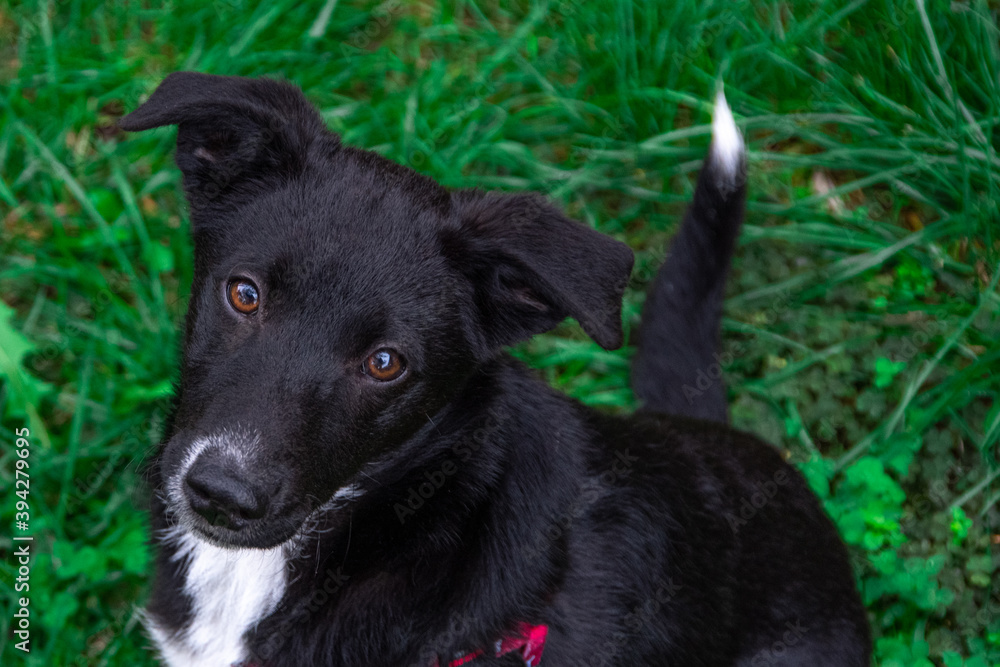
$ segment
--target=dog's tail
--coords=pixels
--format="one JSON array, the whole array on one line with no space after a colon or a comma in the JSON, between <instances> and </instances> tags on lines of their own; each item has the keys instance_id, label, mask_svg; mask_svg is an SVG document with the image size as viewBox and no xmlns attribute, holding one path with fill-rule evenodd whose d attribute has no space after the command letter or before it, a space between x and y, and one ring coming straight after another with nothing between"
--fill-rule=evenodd
<instances>
[{"instance_id":1,"label":"dog's tail","mask_svg":"<svg viewBox=\"0 0 1000 667\"><path fill-rule=\"evenodd\" d=\"M656 277L644 307L637 354L633 366L633 387L645 410L702 418L724 423L727 419L726 392L721 376L720 343L722 307L728 269L743 217L746 188L746 153L744 144L721 88L714 107L711 147L697 183L693 201L672 244L666 261Z\"/></svg>"}]
</instances>

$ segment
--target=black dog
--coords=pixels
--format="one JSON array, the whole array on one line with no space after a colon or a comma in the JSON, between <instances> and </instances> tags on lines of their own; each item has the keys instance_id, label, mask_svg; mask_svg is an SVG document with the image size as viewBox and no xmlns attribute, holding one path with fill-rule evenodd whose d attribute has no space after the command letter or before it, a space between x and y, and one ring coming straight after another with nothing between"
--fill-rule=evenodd
<instances>
[{"instance_id":1,"label":"black dog","mask_svg":"<svg viewBox=\"0 0 1000 667\"><path fill-rule=\"evenodd\" d=\"M146 103L119 123L128 131L178 124L177 159L190 203L195 250L195 274L185 332L182 375L168 438L151 467L157 570L148 610L149 630L170 665L356 666L499 664L553 667L592 665L868 665L869 636L844 546L803 480L772 447L726 426L722 385L693 401L683 390L716 351L725 274L743 211L744 147L723 99L717 105L713 146L685 224L648 303L635 385L646 407L630 419L601 415L550 389L503 349L572 316L605 349L622 344L620 302L633 262L629 248L569 219L537 196L446 190L433 181L374 154L341 144L298 90L280 82L179 73L168 76Z\"/></svg>"}]
</instances>

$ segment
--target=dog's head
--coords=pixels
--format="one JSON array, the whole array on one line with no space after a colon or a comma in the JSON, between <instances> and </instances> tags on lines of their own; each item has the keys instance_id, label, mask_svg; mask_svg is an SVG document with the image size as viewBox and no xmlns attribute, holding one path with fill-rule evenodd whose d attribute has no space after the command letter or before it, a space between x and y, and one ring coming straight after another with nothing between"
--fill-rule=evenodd
<instances>
[{"instance_id":1,"label":"dog's head","mask_svg":"<svg viewBox=\"0 0 1000 667\"><path fill-rule=\"evenodd\" d=\"M169 508L187 526L216 543L236 547L271 547L292 538L315 508L351 494L351 482L365 464L398 450L461 390L464 382L503 347L551 328L570 315L605 349L622 344L620 302L633 259L628 247L567 218L539 197L445 190L435 182L372 153L343 146L296 87L270 80L176 73L166 78L145 104L119 122L130 132L178 124L177 157L190 207L195 249L195 272L186 327L182 377L172 436L165 445L159 462Z\"/></svg>"}]
</instances>

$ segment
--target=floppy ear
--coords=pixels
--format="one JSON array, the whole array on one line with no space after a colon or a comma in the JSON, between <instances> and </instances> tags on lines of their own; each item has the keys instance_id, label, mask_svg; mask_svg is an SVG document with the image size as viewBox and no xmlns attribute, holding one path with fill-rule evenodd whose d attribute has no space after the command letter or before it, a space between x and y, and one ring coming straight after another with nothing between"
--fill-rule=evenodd
<instances>
[{"instance_id":1,"label":"floppy ear","mask_svg":"<svg viewBox=\"0 0 1000 667\"><path fill-rule=\"evenodd\" d=\"M167 125L179 125L176 160L184 176L184 186L193 209L213 204L228 195L254 188L265 182L294 176L303 170L310 144L321 135L337 142L336 136L326 130L317 112L295 86L273 80L218 76L191 72L174 72L164 79L147 101L119 121L119 127L129 131L139 131Z\"/></svg>"},{"instance_id":2,"label":"floppy ear","mask_svg":"<svg viewBox=\"0 0 1000 667\"><path fill-rule=\"evenodd\" d=\"M513 343L552 328L567 316L575 318L587 334L605 349L614 349L622 345L621 300L633 265L633 254L626 245L569 219L540 196L459 191L452 194L459 225L443 232L442 243L451 262L470 279L474 287L476 308L484 344L492 349Z\"/></svg>"}]
</instances>

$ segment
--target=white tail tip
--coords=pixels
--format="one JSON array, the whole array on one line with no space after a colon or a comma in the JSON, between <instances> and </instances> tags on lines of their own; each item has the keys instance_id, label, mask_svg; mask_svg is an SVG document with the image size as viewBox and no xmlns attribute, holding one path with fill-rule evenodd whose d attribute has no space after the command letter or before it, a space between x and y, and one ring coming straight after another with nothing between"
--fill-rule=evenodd
<instances>
[{"instance_id":1,"label":"white tail tip","mask_svg":"<svg viewBox=\"0 0 1000 667\"><path fill-rule=\"evenodd\" d=\"M712 145L711 150L719 165L726 175L735 177L741 165L744 151L744 144L721 86L716 96L713 114L712 129Z\"/></svg>"}]
</instances>

